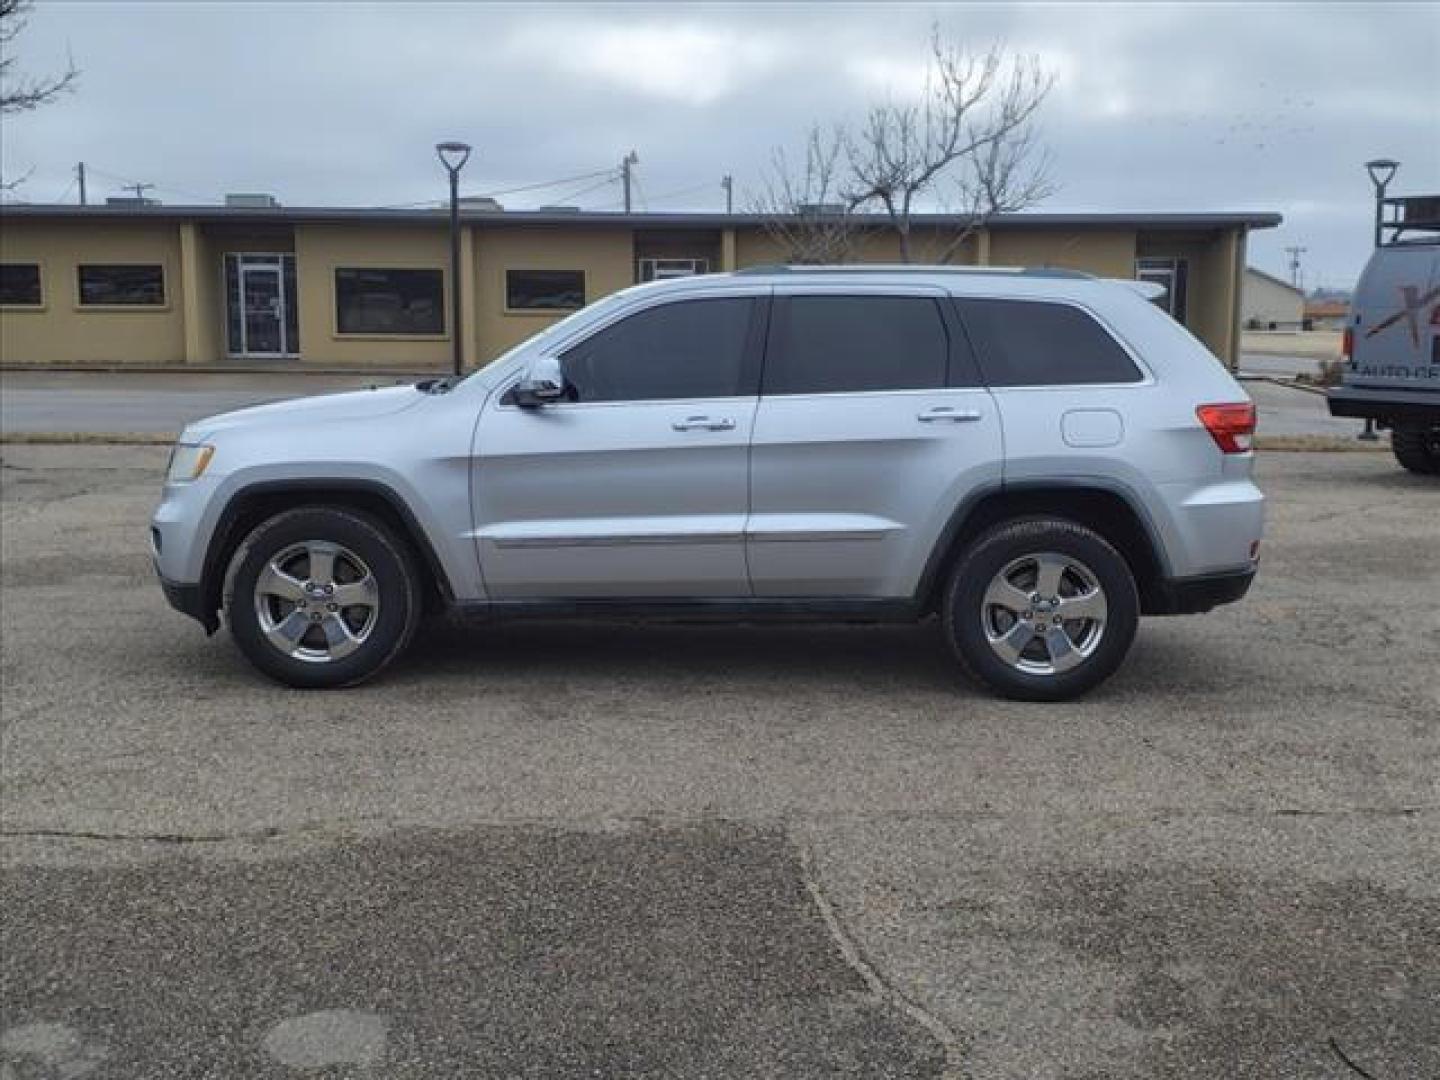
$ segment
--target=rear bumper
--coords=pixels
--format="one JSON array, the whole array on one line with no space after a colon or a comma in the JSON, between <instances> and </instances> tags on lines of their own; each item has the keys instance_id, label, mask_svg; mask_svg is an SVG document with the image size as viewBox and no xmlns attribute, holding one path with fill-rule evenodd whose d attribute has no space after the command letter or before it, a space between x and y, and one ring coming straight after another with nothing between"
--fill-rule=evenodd
<instances>
[{"instance_id":1,"label":"rear bumper","mask_svg":"<svg viewBox=\"0 0 1440 1080\"><path fill-rule=\"evenodd\" d=\"M1238 601L1246 595L1255 577L1256 569L1251 569L1183 578L1169 578L1161 581L1151 604L1147 606L1145 614L1168 615L1194 614L1208 611L1217 606Z\"/></svg>"},{"instance_id":2,"label":"rear bumper","mask_svg":"<svg viewBox=\"0 0 1440 1080\"><path fill-rule=\"evenodd\" d=\"M1327 402L1332 416L1393 422L1397 420L1440 423L1440 392L1423 390L1376 389L1342 386L1327 391Z\"/></svg>"}]
</instances>

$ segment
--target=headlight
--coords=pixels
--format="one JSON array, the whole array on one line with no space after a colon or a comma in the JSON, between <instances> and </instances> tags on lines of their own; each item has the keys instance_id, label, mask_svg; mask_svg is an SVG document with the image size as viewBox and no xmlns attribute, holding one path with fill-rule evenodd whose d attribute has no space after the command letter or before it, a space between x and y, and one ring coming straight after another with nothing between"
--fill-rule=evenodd
<instances>
[{"instance_id":1,"label":"headlight","mask_svg":"<svg viewBox=\"0 0 1440 1080\"><path fill-rule=\"evenodd\" d=\"M214 454L214 447L210 445L176 443L172 451L167 476L167 482L186 482L195 480L203 474Z\"/></svg>"}]
</instances>

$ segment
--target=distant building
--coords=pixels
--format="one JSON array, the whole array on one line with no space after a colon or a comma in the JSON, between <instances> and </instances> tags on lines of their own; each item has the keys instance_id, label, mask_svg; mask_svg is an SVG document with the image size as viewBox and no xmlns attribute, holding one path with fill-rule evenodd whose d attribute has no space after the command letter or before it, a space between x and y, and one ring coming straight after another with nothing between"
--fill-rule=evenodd
<instances>
[{"instance_id":1,"label":"distant building","mask_svg":"<svg viewBox=\"0 0 1440 1080\"><path fill-rule=\"evenodd\" d=\"M445 369L451 356L448 212L432 209L291 208L261 194L242 193L221 206L120 205L94 206L25 205L0 208L0 361L8 365L212 365L270 363L304 366ZM460 278L464 364L478 367L582 305L639 282L785 261L787 254L759 216L739 213L600 213L566 207L512 212L493 202L467 201L460 207ZM965 266L1062 266L1106 277L1148 280L1167 290L1156 301L1229 363L1238 357L1241 281L1248 232L1278 225L1279 214L1257 212L1135 213L1035 213L997 215L960 244L954 261ZM951 246L972 222L958 215L916 215L911 239L920 262ZM858 237L854 262L899 262L896 236L875 222Z\"/></svg>"},{"instance_id":2,"label":"distant building","mask_svg":"<svg viewBox=\"0 0 1440 1080\"><path fill-rule=\"evenodd\" d=\"M1304 307L1303 322L1306 329L1339 331L1344 329L1349 318L1350 308L1348 301L1330 299L1310 299Z\"/></svg>"},{"instance_id":3,"label":"distant building","mask_svg":"<svg viewBox=\"0 0 1440 1080\"><path fill-rule=\"evenodd\" d=\"M1281 279L1247 265L1245 270L1242 291L1242 320L1244 328L1255 330L1301 330L1305 310L1305 296L1302 290Z\"/></svg>"}]
</instances>

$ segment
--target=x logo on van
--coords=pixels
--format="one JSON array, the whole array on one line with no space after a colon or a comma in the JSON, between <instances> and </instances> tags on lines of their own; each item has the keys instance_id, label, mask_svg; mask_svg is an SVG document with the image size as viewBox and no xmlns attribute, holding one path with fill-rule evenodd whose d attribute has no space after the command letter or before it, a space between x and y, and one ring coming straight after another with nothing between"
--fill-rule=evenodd
<instances>
[{"instance_id":1,"label":"x logo on van","mask_svg":"<svg viewBox=\"0 0 1440 1080\"><path fill-rule=\"evenodd\" d=\"M1407 321L1413 346L1418 350L1420 346L1420 335L1418 315L1426 305L1440 298L1440 287L1433 288L1421 297L1416 286L1407 285L1400 287L1403 306L1367 331L1365 337L1370 338L1402 320ZM1440 318L1440 306L1437 306L1436 317L1431 320L1433 322Z\"/></svg>"}]
</instances>

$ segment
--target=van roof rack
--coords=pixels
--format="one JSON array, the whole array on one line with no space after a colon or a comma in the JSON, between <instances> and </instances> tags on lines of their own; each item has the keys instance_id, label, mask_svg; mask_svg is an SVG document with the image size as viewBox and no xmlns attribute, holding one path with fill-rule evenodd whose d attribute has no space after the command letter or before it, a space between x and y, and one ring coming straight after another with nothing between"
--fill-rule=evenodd
<instances>
[{"instance_id":1,"label":"van roof rack","mask_svg":"<svg viewBox=\"0 0 1440 1080\"><path fill-rule=\"evenodd\" d=\"M1093 279L1094 275L1073 269L1054 267L1022 267L931 266L910 264L853 264L835 265L772 264L747 267L733 272L741 276L757 276L782 275L791 273L837 275L884 274L907 274L922 275L945 274L997 275L1069 279Z\"/></svg>"},{"instance_id":2,"label":"van roof rack","mask_svg":"<svg viewBox=\"0 0 1440 1080\"><path fill-rule=\"evenodd\" d=\"M1412 232L1435 234L1440 232L1440 195L1387 197L1381 201L1379 227L1380 231L1379 246L1388 246L1407 243L1436 243L1436 236L1404 236L1406 232Z\"/></svg>"}]
</instances>

